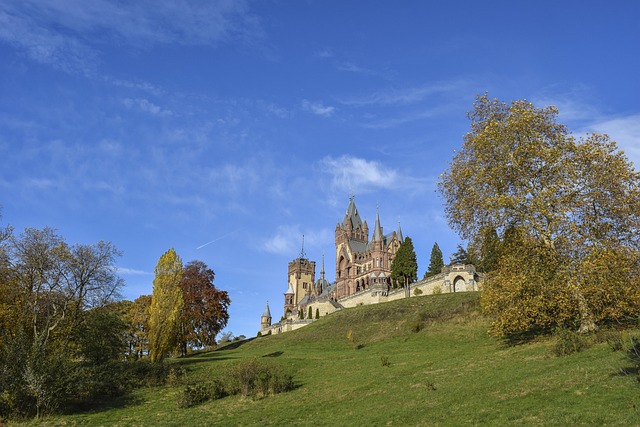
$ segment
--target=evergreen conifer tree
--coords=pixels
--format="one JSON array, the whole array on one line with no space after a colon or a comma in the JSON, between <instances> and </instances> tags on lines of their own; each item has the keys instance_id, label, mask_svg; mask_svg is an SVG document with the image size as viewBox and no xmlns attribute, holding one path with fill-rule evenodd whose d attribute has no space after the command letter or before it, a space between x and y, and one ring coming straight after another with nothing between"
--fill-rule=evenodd
<instances>
[{"instance_id":1,"label":"evergreen conifer tree","mask_svg":"<svg viewBox=\"0 0 640 427\"><path fill-rule=\"evenodd\" d=\"M412 241L410 237L406 237L399 247L392 264L391 271L392 287L404 287L409 283L411 283L417 280L417 259Z\"/></svg>"},{"instance_id":2,"label":"evergreen conifer tree","mask_svg":"<svg viewBox=\"0 0 640 427\"><path fill-rule=\"evenodd\" d=\"M443 255L441 250L436 241L432 248L430 259L430 263L426 272L424 276L425 279L434 275L439 274L444 266Z\"/></svg>"}]
</instances>

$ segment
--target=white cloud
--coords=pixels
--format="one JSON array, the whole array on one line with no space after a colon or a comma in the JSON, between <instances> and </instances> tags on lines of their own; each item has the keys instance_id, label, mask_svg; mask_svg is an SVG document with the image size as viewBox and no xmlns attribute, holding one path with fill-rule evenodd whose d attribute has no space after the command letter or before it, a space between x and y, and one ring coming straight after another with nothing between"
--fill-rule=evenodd
<instances>
[{"instance_id":1,"label":"white cloud","mask_svg":"<svg viewBox=\"0 0 640 427\"><path fill-rule=\"evenodd\" d=\"M127 275L133 275L137 276L144 275L153 275L153 273L152 272L148 272L141 270L134 269L125 267L117 267L117 270L118 274Z\"/></svg>"},{"instance_id":2,"label":"white cloud","mask_svg":"<svg viewBox=\"0 0 640 427\"><path fill-rule=\"evenodd\" d=\"M616 141L619 147L624 150L628 158L636 165L636 170L640 165L640 114L598 120L593 123L586 126L582 133L586 132L605 133L609 135L612 140Z\"/></svg>"},{"instance_id":3,"label":"white cloud","mask_svg":"<svg viewBox=\"0 0 640 427\"><path fill-rule=\"evenodd\" d=\"M427 179L403 175L396 170L379 162L346 155L336 158L327 156L320 161L319 166L322 171L330 176L332 188L347 193L351 193L357 189L359 193L366 193L378 189L403 189L410 192L420 192L431 187Z\"/></svg>"},{"instance_id":4,"label":"white cloud","mask_svg":"<svg viewBox=\"0 0 640 427\"><path fill-rule=\"evenodd\" d=\"M335 111L335 107L331 106L326 106L320 102L312 102L306 99L302 101L302 106L303 110L308 111L314 114L325 117L330 117Z\"/></svg>"},{"instance_id":5,"label":"white cloud","mask_svg":"<svg viewBox=\"0 0 640 427\"><path fill-rule=\"evenodd\" d=\"M146 99L137 99L127 98L123 100L123 103L126 107L131 109L136 108L144 112L157 116L169 116L173 114L170 110L166 110L151 102Z\"/></svg>"},{"instance_id":6,"label":"white cloud","mask_svg":"<svg viewBox=\"0 0 640 427\"><path fill-rule=\"evenodd\" d=\"M338 158L326 157L320 161L320 165L321 169L330 175L332 186L345 192L355 192L362 193L372 188L393 188L398 186L400 176L395 170L386 168L378 162L345 155Z\"/></svg>"}]
</instances>

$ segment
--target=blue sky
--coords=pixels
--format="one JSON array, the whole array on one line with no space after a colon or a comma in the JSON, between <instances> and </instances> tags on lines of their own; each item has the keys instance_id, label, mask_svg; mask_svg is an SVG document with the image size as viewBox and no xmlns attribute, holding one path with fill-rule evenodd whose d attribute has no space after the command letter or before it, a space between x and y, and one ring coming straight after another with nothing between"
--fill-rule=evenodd
<instances>
[{"instance_id":1,"label":"blue sky","mask_svg":"<svg viewBox=\"0 0 640 427\"><path fill-rule=\"evenodd\" d=\"M214 1L0 0L0 225L12 225L18 232L27 227L54 227L71 243L113 242L124 253L117 264L126 283L123 294L128 299L151 293L154 265L163 253L173 246L184 261L203 260L216 272L216 286L231 293L229 332L254 336L267 299L275 319L281 316L289 262L300 254L303 233L307 257L320 261L324 250L328 280L335 276L334 228L344 215L352 191L361 215L372 225L378 207L385 233L396 229L399 218L404 234L413 238L421 276L427 267L431 248L437 241L447 258L461 241L447 226L435 185L470 126L465 116L477 94L485 93L504 100L528 99L540 106L557 105L562 120L578 135L588 131L607 132L637 165L640 160L640 1L447 1Z\"/></svg>"}]
</instances>

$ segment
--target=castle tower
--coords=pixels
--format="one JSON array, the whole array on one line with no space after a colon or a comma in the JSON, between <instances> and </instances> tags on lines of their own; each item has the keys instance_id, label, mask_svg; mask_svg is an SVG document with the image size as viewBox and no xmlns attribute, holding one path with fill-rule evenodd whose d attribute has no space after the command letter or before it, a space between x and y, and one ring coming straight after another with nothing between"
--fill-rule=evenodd
<instances>
[{"instance_id":1,"label":"castle tower","mask_svg":"<svg viewBox=\"0 0 640 427\"><path fill-rule=\"evenodd\" d=\"M271 327L272 319L269 307L268 302L267 303L265 309L261 317L261 328L262 330L268 328L270 325Z\"/></svg>"},{"instance_id":2,"label":"castle tower","mask_svg":"<svg viewBox=\"0 0 640 427\"><path fill-rule=\"evenodd\" d=\"M312 294L315 281L315 261L311 261L306 258L304 251L304 236L300 256L288 264L288 282L289 288L285 296L285 314L288 307L291 313L294 311L294 307L299 305L302 300L307 296Z\"/></svg>"}]
</instances>

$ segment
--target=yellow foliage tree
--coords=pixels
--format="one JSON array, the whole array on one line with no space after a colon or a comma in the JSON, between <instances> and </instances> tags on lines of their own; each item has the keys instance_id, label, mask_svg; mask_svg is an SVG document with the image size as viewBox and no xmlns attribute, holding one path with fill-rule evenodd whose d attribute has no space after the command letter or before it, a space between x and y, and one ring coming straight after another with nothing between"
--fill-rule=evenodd
<instances>
[{"instance_id":1,"label":"yellow foliage tree","mask_svg":"<svg viewBox=\"0 0 640 427\"><path fill-rule=\"evenodd\" d=\"M183 273L182 261L172 247L160 257L155 269L155 277L153 283L153 290L149 315L149 326L148 335L150 359L154 362L162 361L165 355L176 348L177 343L179 319L183 303L182 293L179 286Z\"/></svg>"},{"instance_id":2,"label":"yellow foliage tree","mask_svg":"<svg viewBox=\"0 0 640 427\"><path fill-rule=\"evenodd\" d=\"M506 241L510 231L518 237L503 243L495 270L487 274L483 304L485 311L494 317L492 332L501 335L520 333L561 324L575 324L583 333L595 329L598 322L635 314L640 308L637 258L640 253L640 177L626 157L606 135L591 134L577 140L557 120L558 110L554 107L538 108L526 101L502 102L484 95L478 97L470 114L471 130L465 137L463 149L456 155L439 183L450 225L476 247L481 247L483 238L493 229Z\"/></svg>"}]
</instances>

